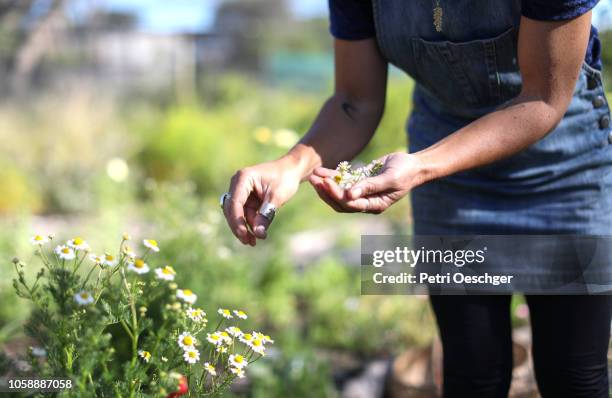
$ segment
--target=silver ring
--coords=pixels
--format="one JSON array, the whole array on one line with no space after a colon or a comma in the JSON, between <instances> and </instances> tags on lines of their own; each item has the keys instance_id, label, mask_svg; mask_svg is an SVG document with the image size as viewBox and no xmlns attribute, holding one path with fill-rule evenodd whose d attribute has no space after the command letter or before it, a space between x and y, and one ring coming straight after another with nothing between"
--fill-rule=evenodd
<instances>
[{"instance_id":1,"label":"silver ring","mask_svg":"<svg viewBox=\"0 0 612 398\"><path fill-rule=\"evenodd\" d=\"M276 213L276 206L268 202L264 202L261 207L259 211L259 215L260 214L271 222L274 218Z\"/></svg>"},{"instance_id":2,"label":"silver ring","mask_svg":"<svg viewBox=\"0 0 612 398\"><path fill-rule=\"evenodd\" d=\"M222 209L224 208L224 204L226 200L231 198L231 194L228 192L226 192L221 195L219 200L219 204Z\"/></svg>"}]
</instances>

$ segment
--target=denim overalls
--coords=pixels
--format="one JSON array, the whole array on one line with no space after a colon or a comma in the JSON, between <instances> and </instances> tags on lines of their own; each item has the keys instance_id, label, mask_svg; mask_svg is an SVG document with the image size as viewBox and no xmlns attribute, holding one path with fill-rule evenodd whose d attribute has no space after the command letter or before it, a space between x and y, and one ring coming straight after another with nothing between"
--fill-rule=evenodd
<instances>
[{"instance_id":1,"label":"denim overalls","mask_svg":"<svg viewBox=\"0 0 612 398\"><path fill-rule=\"evenodd\" d=\"M559 125L544 138L519 154L492 164L428 183L414 190L411 195L415 234L442 235L469 234L577 234L612 235L612 133L610 125L610 110L604 94L600 72L584 63L569 108ZM520 0L494 0L484 1L462 0L373 0L375 25L378 43L384 58L411 76L416 83L413 95L414 108L407 123L410 153L424 149L516 96L520 92L521 80L517 57L517 38L520 15Z\"/></svg>"},{"instance_id":2,"label":"denim overalls","mask_svg":"<svg viewBox=\"0 0 612 398\"><path fill-rule=\"evenodd\" d=\"M415 233L420 234L612 234L612 137L610 125L610 112L604 93L600 72L584 64L569 108L559 126L543 139L517 155L477 169L460 173L423 185L412 192ZM424 149L516 96L520 92L521 82L517 58L517 37L520 14L520 0L493 0L483 1L461 0L446 1L428 0L373 0L378 44L383 55L387 60L413 77L416 82L413 97L414 107L407 126L411 153ZM441 8L441 19L434 18L436 6Z\"/></svg>"}]
</instances>

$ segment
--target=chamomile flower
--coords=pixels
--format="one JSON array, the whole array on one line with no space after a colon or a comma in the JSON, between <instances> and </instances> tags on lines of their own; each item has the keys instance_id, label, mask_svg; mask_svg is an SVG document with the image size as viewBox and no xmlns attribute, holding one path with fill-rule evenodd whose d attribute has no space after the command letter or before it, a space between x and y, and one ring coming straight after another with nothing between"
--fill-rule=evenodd
<instances>
[{"instance_id":1,"label":"chamomile flower","mask_svg":"<svg viewBox=\"0 0 612 398\"><path fill-rule=\"evenodd\" d=\"M102 265L104 262L104 257L93 254L92 253L89 257L89 259L97 265Z\"/></svg>"},{"instance_id":2,"label":"chamomile flower","mask_svg":"<svg viewBox=\"0 0 612 398\"><path fill-rule=\"evenodd\" d=\"M229 334L229 333L225 331L220 331L222 332L219 332L221 337L226 345L230 345L233 343L233 339Z\"/></svg>"},{"instance_id":3,"label":"chamomile flower","mask_svg":"<svg viewBox=\"0 0 612 398\"><path fill-rule=\"evenodd\" d=\"M41 246L46 243L49 242L49 238L44 236L39 235L35 235L30 239L30 243L33 245L37 245Z\"/></svg>"},{"instance_id":4,"label":"chamomile flower","mask_svg":"<svg viewBox=\"0 0 612 398\"><path fill-rule=\"evenodd\" d=\"M217 312L225 318L228 319L232 319L233 317L229 309L225 309L219 308Z\"/></svg>"},{"instance_id":5,"label":"chamomile flower","mask_svg":"<svg viewBox=\"0 0 612 398\"><path fill-rule=\"evenodd\" d=\"M199 308L194 308L196 309L189 307L186 311L187 316L193 321L198 323L202 322L206 322L205 318L206 314L203 310Z\"/></svg>"},{"instance_id":6,"label":"chamomile flower","mask_svg":"<svg viewBox=\"0 0 612 398\"><path fill-rule=\"evenodd\" d=\"M144 361L148 363L150 360L151 356L150 352L142 350L140 350L139 349L138 354Z\"/></svg>"},{"instance_id":7,"label":"chamomile flower","mask_svg":"<svg viewBox=\"0 0 612 398\"><path fill-rule=\"evenodd\" d=\"M144 246L155 252L159 252L160 249L159 248L157 241L149 239L144 239L143 242Z\"/></svg>"},{"instance_id":8,"label":"chamomile flower","mask_svg":"<svg viewBox=\"0 0 612 398\"><path fill-rule=\"evenodd\" d=\"M244 320L248 318L247 314L244 311L240 310L233 310L234 315L239 318Z\"/></svg>"},{"instance_id":9,"label":"chamomile flower","mask_svg":"<svg viewBox=\"0 0 612 398\"><path fill-rule=\"evenodd\" d=\"M67 245L75 250L80 251L78 250L85 251L89 251L90 247L86 241L79 237L77 237L72 239L67 242Z\"/></svg>"},{"instance_id":10,"label":"chamomile flower","mask_svg":"<svg viewBox=\"0 0 612 398\"><path fill-rule=\"evenodd\" d=\"M157 279L165 280L168 281L173 281L175 277L176 273L176 271L171 266L167 265L165 267L161 268L156 268L155 271Z\"/></svg>"},{"instance_id":11,"label":"chamomile flower","mask_svg":"<svg viewBox=\"0 0 612 398\"><path fill-rule=\"evenodd\" d=\"M213 333L207 333L207 341L212 344L218 346L223 345L224 341L224 339L219 332L215 332Z\"/></svg>"},{"instance_id":12,"label":"chamomile flower","mask_svg":"<svg viewBox=\"0 0 612 398\"><path fill-rule=\"evenodd\" d=\"M229 356L229 362L230 366L240 369L241 369L247 366L248 362L245 357L239 354L233 354Z\"/></svg>"},{"instance_id":13,"label":"chamomile flower","mask_svg":"<svg viewBox=\"0 0 612 398\"><path fill-rule=\"evenodd\" d=\"M253 351L261 355L265 355L265 347L262 339L254 338L248 345Z\"/></svg>"},{"instance_id":14,"label":"chamomile flower","mask_svg":"<svg viewBox=\"0 0 612 398\"><path fill-rule=\"evenodd\" d=\"M193 293L194 292L188 289L177 289L176 296L178 298L190 304L194 304L197 299L197 295Z\"/></svg>"},{"instance_id":15,"label":"chamomile flower","mask_svg":"<svg viewBox=\"0 0 612 398\"><path fill-rule=\"evenodd\" d=\"M94 302L94 299L92 295L88 292L84 290L82 290L73 296L76 303L82 306L88 305Z\"/></svg>"},{"instance_id":16,"label":"chamomile flower","mask_svg":"<svg viewBox=\"0 0 612 398\"><path fill-rule=\"evenodd\" d=\"M112 255L108 253L107 252L104 256L103 266L104 265L108 267L114 267L117 263L117 262L116 258Z\"/></svg>"},{"instance_id":17,"label":"chamomile flower","mask_svg":"<svg viewBox=\"0 0 612 398\"><path fill-rule=\"evenodd\" d=\"M240 368L236 368L232 367L231 369L230 367L230 371L239 378L244 378L245 374L244 370Z\"/></svg>"},{"instance_id":18,"label":"chamomile flower","mask_svg":"<svg viewBox=\"0 0 612 398\"><path fill-rule=\"evenodd\" d=\"M197 342L197 341L194 336L187 332L183 332L178 338L177 342L180 347L185 350L190 348L194 348L194 347Z\"/></svg>"},{"instance_id":19,"label":"chamomile flower","mask_svg":"<svg viewBox=\"0 0 612 398\"><path fill-rule=\"evenodd\" d=\"M200 358L200 354L198 350L194 348L189 348L184 351L184 359L187 363L192 364L194 364L198 362Z\"/></svg>"},{"instance_id":20,"label":"chamomile flower","mask_svg":"<svg viewBox=\"0 0 612 398\"><path fill-rule=\"evenodd\" d=\"M138 274L145 274L149 272L150 270L149 266L147 264L143 259L138 258L133 261L129 263L127 269Z\"/></svg>"},{"instance_id":21,"label":"chamomile flower","mask_svg":"<svg viewBox=\"0 0 612 398\"><path fill-rule=\"evenodd\" d=\"M208 362L205 362L204 364L204 368L210 375L215 376L216 376L217 373L215 367Z\"/></svg>"},{"instance_id":22,"label":"chamomile flower","mask_svg":"<svg viewBox=\"0 0 612 398\"><path fill-rule=\"evenodd\" d=\"M226 330L231 336L238 337L242 336L243 332L237 327L233 326L226 328Z\"/></svg>"},{"instance_id":23,"label":"chamomile flower","mask_svg":"<svg viewBox=\"0 0 612 398\"><path fill-rule=\"evenodd\" d=\"M239 338L239 342L240 341L243 343L248 345L253 341L254 337L252 334L247 333L243 333Z\"/></svg>"},{"instance_id":24,"label":"chamomile flower","mask_svg":"<svg viewBox=\"0 0 612 398\"><path fill-rule=\"evenodd\" d=\"M227 353L227 347L225 346L219 346L216 348L216 352L224 354L225 353Z\"/></svg>"},{"instance_id":25,"label":"chamomile flower","mask_svg":"<svg viewBox=\"0 0 612 398\"><path fill-rule=\"evenodd\" d=\"M263 333L257 332L253 332L254 337L261 340L264 344L268 343L273 344L274 342L275 341L271 339L270 336L262 334Z\"/></svg>"},{"instance_id":26,"label":"chamomile flower","mask_svg":"<svg viewBox=\"0 0 612 398\"><path fill-rule=\"evenodd\" d=\"M168 362L168 358L164 356L161 356L161 361L165 363Z\"/></svg>"},{"instance_id":27,"label":"chamomile flower","mask_svg":"<svg viewBox=\"0 0 612 398\"><path fill-rule=\"evenodd\" d=\"M132 260L136 258L136 255L134 251L128 246L124 246L122 250L122 253L127 257Z\"/></svg>"},{"instance_id":28,"label":"chamomile flower","mask_svg":"<svg viewBox=\"0 0 612 398\"><path fill-rule=\"evenodd\" d=\"M61 260L73 260L76 256L74 251L72 248L62 245L55 247L55 252Z\"/></svg>"}]
</instances>

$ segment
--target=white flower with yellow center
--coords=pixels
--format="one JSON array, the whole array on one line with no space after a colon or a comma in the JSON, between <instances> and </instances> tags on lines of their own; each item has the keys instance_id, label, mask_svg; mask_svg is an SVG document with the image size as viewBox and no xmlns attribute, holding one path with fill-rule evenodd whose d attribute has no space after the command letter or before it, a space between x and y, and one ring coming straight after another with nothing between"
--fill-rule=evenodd
<instances>
[{"instance_id":1,"label":"white flower with yellow center","mask_svg":"<svg viewBox=\"0 0 612 398\"><path fill-rule=\"evenodd\" d=\"M172 281L175 279L176 271L171 266L167 265L165 267L161 268L156 268L155 271L157 279L165 280L168 281Z\"/></svg>"},{"instance_id":2,"label":"white flower with yellow center","mask_svg":"<svg viewBox=\"0 0 612 398\"><path fill-rule=\"evenodd\" d=\"M207 321L205 318L206 314L203 310L199 308L194 308L196 309L189 307L186 311L187 316L193 321L198 323Z\"/></svg>"},{"instance_id":3,"label":"white flower with yellow center","mask_svg":"<svg viewBox=\"0 0 612 398\"><path fill-rule=\"evenodd\" d=\"M88 251L90 250L90 247L86 241L79 237L77 237L72 239L67 242L67 245L75 250Z\"/></svg>"},{"instance_id":4,"label":"white flower with yellow center","mask_svg":"<svg viewBox=\"0 0 612 398\"><path fill-rule=\"evenodd\" d=\"M253 351L261 355L265 355L265 347L263 341L263 340L257 338L253 338L248 345Z\"/></svg>"},{"instance_id":5,"label":"white flower with yellow center","mask_svg":"<svg viewBox=\"0 0 612 398\"><path fill-rule=\"evenodd\" d=\"M274 342L275 341L271 339L270 336L262 334L263 333L257 332L253 332L254 337L261 340L264 344L268 343L273 344Z\"/></svg>"},{"instance_id":6,"label":"white flower with yellow center","mask_svg":"<svg viewBox=\"0 0 612 398\"><path fill-rule=\"evenodd\" d=\"M72 248L65 246L61 245L56 247L55 252L60 259L65 260L72 260L77 256Z\"/></svg>"},{"instance_id":7,"label":"white flower with yellow center","mask_svg":"<svg viewBox=\"0 0 612 398\"><path fill-rule=\"evenodd\" d=\"M245 344L249 345L254 338L253 334L245 333L239 337L239 341L240 341Z\"/></svg>"},{"instance_id":8,"label":"white flower with yellow center","mask_svg":"<svg viewBox=\"0 0 612 398\"><path fill-rule=\"evenodd\" d=\"M216 349L216 351L223 354L223 353L227 353L227 347L225 346L218 346Z\"/></svg>"},{"instance_id":9,"label":"white flower with yellow center","mask_svg":"<svg viewBox=\"0 0 612 398\"><path fill-rule=\"evenodd\" d=\"M93 297L89 292L82 290L81 291L74 295L74 299L78 305L85 306L83 305L88 305L94 302L94 298Z\"/></svg>"},{"instance_id":10,"label":"white flower with yellow center","mask_svg":"<svg viewBox=\"0 0 612 398\"><path fill-rule=\"evenodd\" d=\"M134 259L136 258L136 255L134 251L128 246L124 246L122 250L123 254L127 257L133 260Z\"/></svg>"},{"instance_id":11,"label":"white flower with yellow center","mask_svg":"<svg viewBox=\"0 0 612 398\"><path fill-rule=\"evenodd\" d=\"M218 313L222 316L227 319L232 319L233 317L229 309L225 309L219 308L218 311Z\"/></svg>"},{"instance_id":12,"label":"white flower with yellow center","mask_svg":"<svg viewBox=\"0 0 612 398\"><path fill-rule=\"evenodd\" d=\"M218 346L223 345L224 341L224 339L219 332L216 332L212 333L208 333L207 336L207 341L214 345Z\"/></svg>"},{"instance_id":13,"label":"white flower with yellow center","mask_svg":"<svg viewBox=\"0 0 612 398\"><path fill-rule=\"evenodd\" d=\"M208 362L205 362L204 364L204 368L210 375L215 376L216 376L217 373L215 367Z\"/></svg>"},{"instance_id":14,"label":"white flower with yellow center","mask_svg":"<svg viewBox=\"0 0 612 398\"><path fill-rule=\"evenodd\" d=\"M139 349L138 354L144 361L148 363L150 360L151 356L150 352L142 350L140 350Z\"/></svg>"},{"instance_id":15,"label":"white flower with yellow center","mask_svg":"<svg viewBox=\"0 0 612 398\"><path fill-rule=\"evenodd\" d=\"M102 265L104 261L104 257L93 254L92 253L89 257L89 259L97 265Z\"/></svg>"},{"instance_id":16,"label":"white flower with yellow center","mask_svg":"<svg viewBox=\"0 0 612 398\"><path fill-rule=\"evenodd\" d=\"M229 370L231 370L231 372L239 378L243 378L245 375L245 374L244 370L240 368L235 368L233 367Z\"/></svg>"},{"instance_id":17,"label":"white flower with yellow center","mask_svg":"<svg viewBox=\"0 0 612 398\"><path fill-rule=\"evenodd\" d=\"M232 326L225 329L231 335L235 337L239 337L242 336L243 333L238 327Z\"/></svg>"},{"instance_id":18,"label":"white flower with yellow center","mask_svg":"<svg viewBox=\"0 0 612 398\"><path fill-rule=\"evenodd\" d=\"M39 235L35 235L30 239L30 243L33 245L41 245L45 244L49 242L49 239L50 238Z\"/></svg>"},{"instance_id":19,"label":"white flower with yellow center","mask_svg":"<svg viewBox=\"0 0 612 398\"><path fill-rule=\"evenodd\" d=\"M239 354L233 354L229 356L229 362L230 366L241 369L247 366L248 362L245 357Z\"/></svg>"},{"instance_id":20,"label":"white flower with yellow center","mask_svg":"<svg viewBox=\"0 0 612 398\"><path fill-rule=\"evenodd\" d=\"M194 304L197 299L197 295L193 293L194 292L188 289L177 289L176 296L178 298L190 304Z\"/></svg>"},{"instance_id":21,"label":"white flower with yellow center","mask_svg":"<svg viewBox=\"0 0 612 398\"><path fill-rule=\"evenodd\" d=\"M239 318L244 320L248 318L247 314L244 311L240 310L234 310L233 312L235 316Z\"/></svg>"},{"instance_id":22,"label":"white flower with yellow center","mask_svg":"<svg viewBox=\"0 0 612 398\"><path fill-rule=\"evenodd\" d=\"M144 239L143 242L144 246L155 252L159 252L160 249L156 240L148 239Z\"/></svg>"},{"instance_id":23,"label":"white flower with yellow center","mask_svg":"<svg viewBox=\"0 0 612 398\"><path fill-rule=\"evenodd\" d=\"M150 270L149 266L147 264L143 259L137 258L132 262L128 263L128 265L127 269L138 274L145 274L149 272Z\"/></svg>"},{"instance_id":24,"label":"white flower with yellow center","mask_svg":"<svg viewBox=\"0 0 612 398\"><path fill-rule=\"evenodd\" d=\"M198 350L194 348L189 348L184 351L184 359L187 363L192 364L194 364L198 362L200 358L200 354Z\"/></svg>"},{"instance_id":25,"label":"white flower with yellow center","mask_svg":"<svg viewBox=\"0 0 612 398\"><path fill-rule=\"evenodd\" d=\"M178 338L177 342L180 347L185 350L190 348L194 348L197 342L197 341L194 336L187 332L183 332Z\"/></svg>"},{"instance_id":26,"label":"white flower with yellow center","mask_svg":"<svg viewBox=\"0 0 612 398\"><path fill-rule=\"evenodd\" d=\"M103 266L104 265L108 267L114 267L117 263L117 262L116 258L112 255L108 253L107 252L104 256Z\"/></svg>"},{"instance_id":27,"label":"white flower with yellow center","mask_svg":"<svg viewBox=\"0 0 612 398\"><path fill-rule=\"evenodd\" d=\"M224 331L220 331L222 332L219 332L222 339L223 339L223 343L227 345L231 345L233 343L233 339L228 332Z\"/></svg>"}]
</instances>

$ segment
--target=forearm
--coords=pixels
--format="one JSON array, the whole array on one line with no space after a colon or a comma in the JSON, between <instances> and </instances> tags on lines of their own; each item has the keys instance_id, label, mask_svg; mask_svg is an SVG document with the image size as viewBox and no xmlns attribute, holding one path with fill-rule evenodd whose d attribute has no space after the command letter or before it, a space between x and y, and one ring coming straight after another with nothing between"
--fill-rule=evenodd
<instances>
[{"instance_id":1,"label":"forearm","mask_svg":"<svg viewBox=\"0 0 612 398\"><path fill-rule=\"evenodd\" d=\"M417 184L422 184L431 180L492 163L515 154L526 148L542 138L555 127L560 120L563 113L558 106L553 106L540 98L520 96L505 108L498 110L480 118L430 147L414 154L420 161L422 168L417 179Z\"/></svg>"},{"instance_id":2,"label":"forearm","mask_svg":"<svg viewBox=\"0 0 612 398\"><path fill-rule=\"evenodd\" d=\"M374 101L355 101L341 94L335 94L324 105L308 133L281 159L296 168L303 179L310 175L313 169L319 166L330 167L335 167L338 162L352 159L367 145L374 133L382 116L384 105Z\"/></svg>"}]
</instances>

